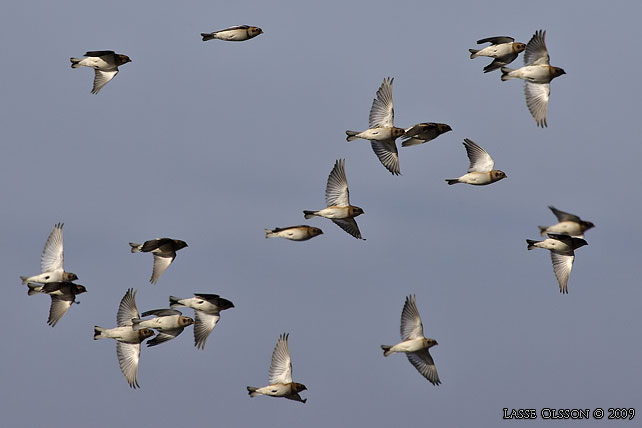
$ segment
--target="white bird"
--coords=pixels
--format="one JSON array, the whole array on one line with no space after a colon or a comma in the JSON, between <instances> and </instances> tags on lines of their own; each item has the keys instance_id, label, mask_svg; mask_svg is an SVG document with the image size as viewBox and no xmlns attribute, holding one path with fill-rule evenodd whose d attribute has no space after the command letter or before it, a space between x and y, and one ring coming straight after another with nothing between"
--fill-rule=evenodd
<instances>
[{"instance_id":1,"label":"white bird","mask_svg":"<svg viewBox=\"0 0 642 428\"><path fill-rule=\"evenodd\" d=\"M209 33L201 33L202 40L206 41L214 39L218 39L226 41L244 41L255 37L263 33L262 29L258 27L245 25L240 25Z\"/></svg>"},{"instance_id":2,"label":"white bird","mask_svg":"<svg viewBox=\"0 0 642 428\"><path fill-rule=\"evenodd\" d=\"M494 161L490 155L481 147L473 141L469 139L464 139L464 144L470 163L468 173L456 179L445 179L450 186L457 183L465 183L473 185L485 185L493 183L507 177L503 171L493 169Z\"/></svg>"},{"instance_id":3,"label":"white bird","mask_svg":"<svg viewBox=\"0 0 642 428\"><path fill-rule=\"evenodd\" d=\"M93 68L95 72L94 83L91 93L96 94L119 73L118 67L132 61L129 57L121 54L117 54L113 51L107 51L90 51L85 53L86 58L70 58L72 68L78 68L82 66Z\"/></svg>"},{"instance_id":4,"label":"white bird","mask_svg":"<svg viewBox=\"0 0 642 428\"><path fill-rule=\"evenodd\" d=\"M157 330L158 334L152 339L147 342L147 346L154 346L173 339L182 333L185 327L194 324L194 319L183 315L180 311L172 309L157 309L144 312L140 315L143 317L154 315L154 318L143 320L137 317L132 319L133 325L133 329L137 331L144 328L149 328Z\"/></svg>"},{"instance_id":5,"label":"white bird","mask_svg":"<svg viewBox=\"0 0 642 428\"><path fill-rule=\"evenodd\" d=\"M345 170L345 160L339 158L336 162L328 178L326 187L325 196L327 208L315 211L304 210L304 217L307 219L317 216L328 218L345 231L357 239L362 239L360 231L354 217L363 214L363 210L359 207L350 205L348 185Z\"/></svg>"},{"instance_id":6,"label":"white bird","mask_svg":"<svg viewBox=\"0 0 642 428\"><path fill-rule=\"evenodd\" d=\"M54 282L70 282L78 279L75 273L65 272L63 265L64 261L63 240L62 228L64 223L57 223L50 234L44 246L41 258L41 274L29 277L21 276L22 284L33 283L40 283L42 284Z\"/></svg>"},{"instance_id":7,"label":"white bird","mask_svg":"<svg viewBox=\"0 0 642 428\"><path fill-rule=\"evenodd\" d=\"M402 313L400 331L402 342L392 346L386 345L380 345L384 353L384 357L396 352L404 352L411 364L427 379L434 385L439 385L441 382L439 378L435 364L429 352L429 348L438 344L436 340L424 337L423 328L419 312L416 305L416 300L414 295L408 295L406 299Z\"/></svg>"},{"instance_id":8,"label":"white bird","mask_svg":"<svg viewBox=\"0 0 642 428\"><path fill-rule=\"evenodd\" d=\"M376 97L373 101L369 116L369 129L360 132L354 131L346 131L347 137L347 141L352 141L360 138L370 140L372 148L382 164L394 175L400 175L398 151L395 142L396 138L400 137L405 134L405 129L399 128L394 126L394 113L392 91L393 78L387 77L383 82L377 92Z\"/></svg>"},{"instance_id":9,"label":"white bird","mask_svg":"<svg viewBox=\"0 0 642 428\"><path fill-rule=\"evenodd\" d=\"M525 80L524 90L527 106L538 126L543 127L547 127L546 115L550 92L550 83L553 79L566 73L562 68L550 66L550 59L545 42L545 31L539 29L533 36L526 46L524 57L525 66L518 69L513 69L506 67L501 68L502 74L501 81L517 78Z\"/></svg>"},{"instance_id":10,"label":"white bird","mask_svg":"<svg viewBox=\"0 0 642 428\"><path fill-rule=\"evenodd\" d=\"M299 392L306 390L305 385L298 383L292 381L292 366L288 343L288 334L283 333L279 338L273 352L269 372L269 385L259 388L248 386L247 389L251 398L260 395L266 395L274 397L281 397L304 403L308 400L300 397Z\"/></svg>"},{"instance_id":11,"label":"white bird","mask_svg":"<svg viewBox=\"0 0 642 428\"><path fill-rule=\"evenodd\" d=\"M36 294L48 294L51 298L51 303L47 323L53 328L70 308L73 303L78 303L74 300L76 295L86 292L86 288L82 285L69 282L49 282L42 285L29 282L31 283L27 283L29 296Z\"/></svg>"},{"instance_id":12,"label":"white bird","mask_svg":"<svg viewBox=\"0 0 642 428\"><path fill-rule=\"evenodd\" d=\"M94 326L94 340L105 338L114 338L117 342L117 355L121 371L131 388L138 388L137 374L140 358L140 343L149 337L154 335L153 330L146 328L134 331L132 327L132 319L139 317L135 299L136 291L130 288L121 300L117 314L117 328L108 329L98 326Z\"/></svg>"},{"instance_id":13,"label":"white bird","mask_svg":"<svg viewBox=\"0 0 642 428\"><path fill-rule=\"evenodd\" d=\"M193 298L187 298L183 299L173 296L169 296L170 306L172 308L184 306L192 308L195 312L194 329L194 340L196 348L204 349L205 344L207 339L217 324L220 318L220 311L225 310L230 308L234 308L234 303L215 294L195 293Z\"/></svg>"},{"instance_id":14,"label":"white bird","mask_svg":"<svg viewBox=\"0 0 642 428\"><path fill-rule=\"evenodd\" d=\"M561 234L553 234L549 233L547 239L540 241L531 240L527 239L527 249L531 250L535 248L542 248L550 251L551 258L555 275L558 281L560 292L564 294L568 294L568 283L574 260L574 250L588 244L584 239Z\"/></svg>"}]
</instances>

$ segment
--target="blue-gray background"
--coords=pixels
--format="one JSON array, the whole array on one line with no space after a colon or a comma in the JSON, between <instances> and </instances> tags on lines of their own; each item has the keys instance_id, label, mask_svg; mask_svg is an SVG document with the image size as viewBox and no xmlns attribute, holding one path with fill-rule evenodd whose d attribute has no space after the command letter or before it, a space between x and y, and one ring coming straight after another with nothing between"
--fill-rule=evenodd
<instances>
[{"instance_id":1,"label":"blue-gray background","mask_svg":"<svg viewBox=\"0 0 642 428\"><path fill-rule=\"evenodd\" d=\"M396 426L400 424L453 427L498 426L504 408L640 407L642 395L640 205L640 9L631 2L381 2L291 1L216 2L40 1L6 3L0 18L3 66L0 88L2 239L3 324L0 405L4 427L220 426ZM138 390L129 389L119 369L113 340L92 341L92 326L114 327L117 305L128 287L137 288L140 311L167 306L169 294L188 298L193 292L219 293L237 305L225 313L203 351L194 349L191 328L173 342L142 350ZM508 34L525 43L539 28L546 29L551 62L569 73L552 82L547 129L537 128L525 105L521 81L500 82L499 73L482 74L487 58L468 59L478 38ZM454 130L423 146L400 149L402 177L393 177L379 164L366 141L345 143L345 129L364 129L374 94L385 76L394 76L395 124L406 127L421 121L448 122ZM53 330L46 325L49 297L27 296L18 276L37 274L43 243L57 221L64 221L65 264L89 290ZM307 220L326 234L304 243L264 238L263 228L303 224L302 210L323 208L325 181L336 158L345 158L352 203L366 210L357 220L366 241L355 240L325 219ZM525 238L538 238L537 226L556 223L548 204L595 222L576 258L567 295L560 295L546 250L526 251ZM400 354L384 359L378 345L397 342L403 298L415 292L426 335L440 342L432 351L443 385L434 388ZM307 404L247 395L246 385L264 386L271 353L280 332L289 332L295 380L307 384ZM447 186L443 180L463 174L468 164L461 141L468 136L488 150L509 178L487 187ZM124 53L134 60L96 96L90 94L93 70L71 70L68 58L102 48ZM153 257L130 253L127 243L166 236L189 242L155 287L148 283ZM198 34L239 24L259 25L266 33L244 43L202 42ZM581 426L608 424L591 420Z\"/></svg>"}]
</instances>

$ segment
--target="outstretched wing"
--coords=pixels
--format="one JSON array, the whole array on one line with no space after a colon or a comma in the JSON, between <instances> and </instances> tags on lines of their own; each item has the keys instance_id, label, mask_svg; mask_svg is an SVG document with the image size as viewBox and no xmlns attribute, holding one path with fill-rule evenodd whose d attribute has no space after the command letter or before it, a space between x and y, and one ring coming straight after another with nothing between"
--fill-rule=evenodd
<instances>
[{"instance_id":1,"label":"outstretched wing","mask_svg":"<svg viewBox=\"0 0 642 428\"><path fill-rule=\"evenodd\" d=\"M542 64L549 65L550 59L545 42L545 36L546 32L538 29L528 43L525 50L524 59L525 65L540 65Z\"/></svg>"},{"instance_id":2,"label":"outstretched wing","mask_svg":"<svg viewBox=\"0 0 642 428\"><path fill-rule=\"evenodd\" d=\"M373 102L369 116L369 128L389 127L393 127L394 115L392 91L393 78L388 77L384 79L376 94L377 98Z\"/></svg>"},{"instance_id":3,"label":"outstretched wing","mask_svg":"<svg viewBox=\"0 0 642 428\"><path fill-rule=\"evenodd\" d=\"M332 219L333 222L346 232L358 239L363 239L355 219L353 218L348 218L344 219Z\"/></svg>"},{"instance_id":4,"label":"outstretched wing","mask_svg":"<svg viewBox=\"0 0 642 428\"><path fill-rule=\"evenodd\" d=\"M63 270L64 253L63 252L63 235L62 233L63 223L56 223L45 244L41 257L41 269L42 273L52 272L58 270Z\"/></svg>"},{"instance_id":5,"label":"outstretched wing","mask_svg":"<svg viewBox=\"0 0 642 428\"><path fill-rule=\"evenodd\" d=\"M137 380L137 373L140 355L140 344L134 344L121 342L117 342L117 356L121 370L131 388L139 388Z\"/></svg>"},{"instance_id":6,"label":"outstretched wing","mask_svg":"<svg viewBox=\"0 0 642 428\"><path fill-rule=\"evenodd\" d=\"M413 366L427 379L434 385L438 385L441 383L438 375L436 367L432 358L428 350L424 349L419 351L406 354L408 359Z\"/></svg>"},{"instance_id":7,"label":"outstretched wing","mask_svg":"<svg viewBox=\"0 0 642 428\"><path fill-rule=\"evenodd\" d=\"M564 294L568 294L568 281L572 268L574 260L574 253L566 254L561 254L556 252L550 251L554 272L559 284L560 292Z\"/></svg>"},{"instance_id":8,"label":"outstretched wing","mask_svg":"<svg viewBox=\"0 0 642 428\"><path fill-rule=\"evenodd\" d=\"M95 74L94 83L91 93L94 94L98 94L101 89L118 74L118 69L107 71L95 70Z\"/></svg>"},{"instance_id":9,"label":"outstretched wing","mask_svg":"<svg viewBox=\"0 0 642 428\"><path fill-rule=\"evenodd\" d=\"M132 318L139 318L139 316L135 300L136 292L133 288L129 288L119 304L119 308L117 314L117 326L127 326L132 325Z\"/></svg>"},{"instance_id":10,"label":"outstretched wing","mask_svg":"<svg viewBox=\"0 0 642 428\"><path fill-rule=\"evenodd\" d=\"M414 295L408 295L406 299L402 313L401 318L400 333L402 340L406 340L420 338L424 338L422 323L418 309L416 305L416 299Z\"/></svg>"},{"instance_id":11,"label":"outstretched wing","mask_svg":"<svg viewBox=\"0 0 642 428\"><path fill-rule=\"evenodd\" d=\"M525 82L524 87L524 91L527 105L529 110L536 121L538 126L543 127L547 127L546 115L548 102L550 93L550 84L540 84L528 82Z\"/></svg>"},{"instance_id":12,"label":"outstretched wing","mask_svg":"<svg viewBox=\"0 0 642 428\"><path fill-rule=\"evenodd\" d=\"M276 384L280 383L285 384L292 382L292 368L288 343L288 334L283 333L279 338L273 352L271 363L269 370L269 384Z\"/></svg>"},{"instance_id":13,"label":"outstretched wing","mask_svg":"<svg viewBox=\"0 0 642 428\"><path fill-rule=\"evenodd\" d=\"M386 140L370 140L372 149L384 167L394 175L399 175L400 173L399 158L396 144L394 139L390 139Z\"/></svg>"},{"instance_id":14,"label":"outstretched wing","mask_svg":"<svg viewBox=\"0 0 642 428\"><path fill-rule=\"evenodd\" d=\"M346 206L350 205L349 198L349 193L347 180L345 172L345 159L338 159L335 164L328 178L326 188L325 197L327 206Z\"/></svg>"},{"instance_id":15,"label":"outstretched wing","mask_svg":"<svg viewBox=\"0 0 642 428\"><path fill-rule=\"evenodd\" d=\"M468 172L488 172L492 170L494 166L494 162L490 155L482 148L473 141L469 139L465 139L463 144L465 146L470 163L469 167Z\"/></svg>"},{"instance_id":16,"label":"outstretched wing","mask_svg":"<svg viewBox=\"0 0 642 428\"><path fill-rule=\"evenodd\" d=\"M572 222L581 223L581 219L577 216L563 211L559 210L552 206L549 206L550 211L551 210L558 220L558 222L570 221Z\"/></svg>"}]
</instances>

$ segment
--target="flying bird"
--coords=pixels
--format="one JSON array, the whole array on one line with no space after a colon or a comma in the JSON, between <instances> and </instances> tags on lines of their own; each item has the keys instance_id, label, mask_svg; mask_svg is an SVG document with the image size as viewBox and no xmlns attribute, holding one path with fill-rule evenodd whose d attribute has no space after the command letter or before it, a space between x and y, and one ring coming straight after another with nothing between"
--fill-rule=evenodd
<instances>
[{"instance_id":1,"label":"flying bird","mask_svg":"<svg viewBox=\"0 0 642 428\"><path fill-rule=\"evenodd\" d=\"M93 68L95 72L94 83L91 93L96 94L119 73L118 67L132 61L128 56L121 54L117 54L113 51L108 50L106 51L89 51L84 54L85 58L80 59L76 58L70 58L72 68L78 68L82 66Z\"/></svg>"},{"instance_id":2,"label":"flying bird","mask_svg":"<svg viewBox=\"0 0 642 428\"><path fill-rule=\"evenodd\" d=\"M442 134L452 130L452 129L449 125L441 123L420 123L406 129L402 141L402 147L407 147L422 144L432 140Z\"/></svg>"},{"instance_id":3,"label":"flying bird","mask_svg":"<svg viewBox=\"0 0 642 428\"><path fill-rule=\"evenodd\" d=\"M473 49L469 49L471 59L483 56L494 58L494 60L484 68L484 74L507 65L514 61L517 57L527 46L523 43L515 42L514 38L505 36L498 36L481 39L477 41L477 44L491 43L490 45L479 50Z\"/></svg>"},{"instance_id":4,"label":"flying bird","mask_svg":"<svg viewBox=\"0 0 642 428\"><path fill-rule=\"evenodd\" d=\"M146 328L157 330L158 334L152 339L146 342L147 346L155 346L159 344L173 339L182 333L185 327L194 324L194 319L183 315L180 311L172 309L156 309L148 311L142 313L140 318L154 315L152 319L144 320L137 318L132 319L133 326L133 330L136 331Z\"/></svg>"},{"instance_id":5,"label":"flying bird","mask_svg":"<svg viewBox=\"0 0 642 428\"><path fill-rule=\"evenodd\" d=\"M204 349L207 340L220 319L220 312L230 308L234 308L234 303L215 294L195 293L193 298L187 298L183 299L173 296L169 296L170 306L172 309L183 306L192 308L195 312L194 331L194 343L197 348Z\"/></svg>"},{"instance_id":6,"label":"flying bird","mask_svg":"<svg viewBox=\"0 0 642 428\"><path fill-rule=\"evenodd\" d=\"M171 264L175 258L177 251L183 248L188 247L187 243L181 240L176 240L168 238L156 238L158 239L149 240L142 244L133 243L129 243L132 253L143 252L151 252L154 256L154 262L152 275L149 281L153 284L157 283L157 282L160 277Z\"/></svg>"},{"instance_id":7,"label":"flying bird","mask_svg":"<svg viewBox=\"0 0 642 428\"><path fill-rule=\"evenodd\" d=\"M507 177L503 171L494 169L494 161L486 151L470 139L464 139L464 143L470 163L467 174L455 179L446 179L449 185L460 183L465 183L473 185L487 185Z\"/></svg>"},{"instance_id":8,"label":"flying bird","mask_svg":"<svg viewBox=\"0 0 642 428\"><path fill-rule=\"evenodd\" d=\"M241 25L231 27L210 33L201 33L202 40L205 41L216 39L227 41L244 41L255 37L263 33L262 29L254 26Z\"/></svg>"},{"instance_id":9,"label":"flying bird","mask_svg":"<svg viewBox=\"0 0 642 428\"><path fill-rule=\"evenodd\" d=\"M251 398L260 395L266 395L274 397L281 397L300 402L305 403L307 399L302 399L299 393L307 389L304 384L292 382L292 366L288 343L288 334L281 334L273 352L269 372L269 385L259 388L248 386L247 389Z\"/></svg>"},{"instance_id":10,"label":"flying bird","mask_svg":"<svg viewBox=\"0 0 642 428\"><path fill-rule=\"evenodd\" d=\"M381 345L381 349L383 350L386 357L393 353L400 352L405 353L411 364L429 381L434 385L439 385L441 382L439 378L435 364L429 352L429 348L438 345L437 340L424 337L422 321L416 304L416 300L414 295L407 296L402 313L400 331L402 342L392 346L388 345Z\"/></svg>"},{"instance_id":11,"label":"flying bird","mask_svg":"<svg viewBox=\"0 0 642 428\"><path fill-rule=\"evenodd\" d=\"M403 128L398 128L393 125L394 117L392 90L393 78L388 77L384 79L377 93L370 110L369 119L369 129L360 132L354 131L346 131L348 142L358 139L365 139L370 140L372 148L382 164L394 175L400 175L399 159L397 148L395 142L396 138L401 137L405 132Z\"/></svg>"},{"instance_id":12,"label":"flying bird","mask_svg":"<svg viewBox=\"0 0 642 428\"><path fill-rule=\"evenodd\" d=\"M41 256L41 274L29 277L21 276L22 284L33 283L67 282L71 282L78 279L75 273L65 272L63 265L64 260L63 241L63 235L62 233L63 223L56 223L45 244Z\"/></svg>"},{"instance_id":13,"label":"flying bird","mask_svg":"<svg viewBox=\"0 0 642 428\"><path fill-rule=\"evenodd\" d=\"M306 220L316 216L328 218L345 231L357 239L363 239L354 217L358 216L364 213L362 209L358 207L350 205L348 185L345 170L345 159L338 159L329 175L327 182L325 195L327 208L316 211L303 210Z\"/></svg>"},{"instance_id":14,"label":"flying bird","mask_svg":"<svg viewBox=\"0 0 642 428\"><path fill-rule=\"evenodd\" d=\"M265 238L279 237L295 241L305 241L324 233L321 229L305 225L297 225L299 226L294 226L282 228L269 229L265 229Z\"/></svg>"},{"instance_id":15,"label":"flying bird","mask_svg":"<svg viewBox=\"0 0 642 428\"><path fill-rule=\"evenodd\" d=\"M531 240L527 239L527 249L531 250L535 248L542 248L550 251L551 258L555 275L558 281L560 292L564 294L568 294L568 281L572 268L575 256L574 251L579 248L588 244L584 239L561 234L553 234L549 233L547 239L540 241Z\"/></svg>"},{"instance_id":16,"label":"flying bird","mask_svg":"<svg viewBox=\"0 0 642 428\"><path fill-rule=\"evenodd\" d=\"M550 66L550 59L545 42L545 31L539 29L533 36L527 45L524 57L525 66L518 69L513 69L506 67L501 68L502 74L501 81L517 78L525 80L524 91L528 108L539 127L547 127L546 114L550 91L550 83L553 79L566 73L562 68Z\"/></svg>"},{"instance_id":17,"label":"flying bird","mask_svg":"<svg viewBox=\"0 0 642 428\"><path fill-rule=\"evenodd\" d=\"M154 335L154 331L148 328L145 328L135 331L132 326L132 319L139 318L139 314L137 308L135 298L137 292L130 287L121 300L117 313L117 323L118 327L109 329L98 326L94 326L94 340L105 338L112 338L117 341L116 348L120 368L128 383L131 388L138 388L137 374L140 358L141 342Z\"/></svg>"},{"instance_id":18,"label":"flying bird","mask_svg":"<svg viewBox=\"0 0 642 428\"><path fill-rule=\"evenodd\" d=\"M42 285L28 282L28 295L41 294L48 294L51 298L51 303L47 323L53 328L75 302L75 296L82 293L87 292L86 288L82 285L69 282L48 282Z\"/></svg>"},{"instance_id":19,"label":"flying bird","mask_svg":"<svg viewBox=\"0 0 642 428\"><path fill-rule=\"evenodd\" d=\"M545 237L548 233L559 234L563 234L582 238L586 230L595 227L592 222L582 220L581 218L575 215L559 210L552 206L548 207L558 219L558 223L551 226L537 226L540 230L541 235Z\"/></svg>"}]
</instances>

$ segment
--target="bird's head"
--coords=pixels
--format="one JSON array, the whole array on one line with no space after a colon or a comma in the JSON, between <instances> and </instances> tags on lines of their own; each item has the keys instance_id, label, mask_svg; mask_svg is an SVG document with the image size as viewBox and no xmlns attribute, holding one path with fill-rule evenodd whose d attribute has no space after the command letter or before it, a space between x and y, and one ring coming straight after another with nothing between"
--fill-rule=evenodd
<instances>
[{"instance_id":1,"label":"bird's head","mask_svg":"<svg viewBox=\"0 0 642 428\"><path fill-rule=\"evenodd\" d=\"M132 62L130 58L126 55L120 54L118 54L118 62L120 66L129 62Z\"/></svg>"},{"instance_id":2,"label":"bird's head","mask_svg":"<svg viewBox=\"0 0 642 428\"><path fill-rule=\"evenodd\" d=\"M296 393L306 390L307 390L306 386L300 383L293 383L292 385Z\"/></svg>"},{"instance_id":3,"label":"bird's head","mask_svg":"<svg viewBox=\"0 0 642 428\"><path fill-rule=\"evenodd\" d=\"M68 272L64 272L63 275L63 281L66 282L71 282L78 279L77 275L73 273Z\"/></svg>"},{"instance_id":4,"label":"bird's head","mask_svg":"<svg viewBox=\"0 0 642 428\"><path fill-rule=\"evenodd\" d=\"M180 316L178 320L178 322L179 326L184 327L194 324L194 320L192 318L185 316Z\"/></svg>"},{"instance_id":5,"label":"bird's head","mask_svg":"<svg viewBox=\"0 0 642 428\"><path fill-rule=\"evenodd\" d=\"M364 212L362 208L354 206L351 206L349 212L350 210L350 215L353 217L360 216L358 215L364 214Z\"/></svg>"},{"instance_id":6,"label":"bird's head","mask_svg":"<svg viewBox=\"0 0 642 428\"><path fill-rule=\"evenodd\" d=\"M491 170L491 175L492 181L498 181L507 177L507 176L503 171L499 170L493 170L492 172Z\"/></svg>"}]
</instances>

